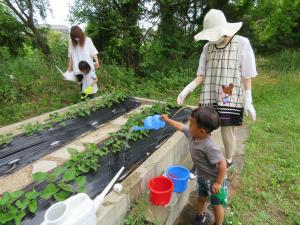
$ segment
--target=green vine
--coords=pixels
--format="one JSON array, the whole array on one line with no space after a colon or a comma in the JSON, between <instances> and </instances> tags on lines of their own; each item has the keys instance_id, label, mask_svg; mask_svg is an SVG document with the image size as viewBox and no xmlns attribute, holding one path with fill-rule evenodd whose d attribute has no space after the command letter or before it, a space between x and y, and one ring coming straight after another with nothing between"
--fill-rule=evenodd
<instances>
[{"instance_id":1,"label":"green vine","mask_svg":"<svg viewBox=\"0 0 300 225\"><path fill-rule=\"evenodd\" d=\"M34 133L39 132L52 127L58 123L62 123L59 125L64 126L63 121L69 119L73 119L77 117L82 117L89 116L93 112L100 108L105 107L111 107L115 103L119 103L123 101L127 97L124 93L120 92L116 92L112 93L107 93L103 94L101 98L92 99L88 101L82 102L70 107L66 113L60 113L56 112L49 114L48 118L44 120L44 123L39 123L39 122L24 124L20 127L18 129L22 130L25 134L29 136ZM12 134L7 134L3 135L0 135L0 146L11 143L13 136Z\"/></svg>"},{"instance_id":2,"label":"green vine","mask_svg":"<svg viewBox=\"0 0 300 225\"><path fill-rule=\"evenodd\" d=\"M133 142L143 138L148 135L148 131L144 130L140 131L131 130L133 126L139 126L143 124L143 119L147 116L155 114L161 114L167 112L170 107L166 104L156 104L151 107L146 107L138 114L130 115L125 125L123 125L119 131L110 134L111 138L104 142L100 149L96 144L90 143L84 144L85 151L79 152L75 149L67 149L71 155L71 159L62 166L58 167L51 173L41 172L33 174L33 180L37 182L47 182L47 186L39 192L33 189L32 191L25 193L22 191L18 191L11 193L5 192L0 199L0 224L21 224L22 219L29 213L35 213L38 209L38 203L40 199L54 199L57 201L63 201L74 193L85 192L86 183L86 179L85 175L91 172L95 172L100 166L99 159L104 156L107 155L111 152L116 153L129 148L129 141ZM113 97L109 97L111 104L113 104ZM57 119L57 115L53 115L52 119ZM97 105L101 104L96 102L92 104L97 104ZM120 100L122 98L116 98Z\"/></svg>"},{"instance_id":3,"label":"green vine","mask_svg":"<svg viewBox=\"0 0 300 225\"><path fill-rule=\"evenodd\" d=\"M0 146L3 145L11 143L13 136L13 134L11 133L7 133L9 134L0 135Z\"/></svg>"}]
</instances>

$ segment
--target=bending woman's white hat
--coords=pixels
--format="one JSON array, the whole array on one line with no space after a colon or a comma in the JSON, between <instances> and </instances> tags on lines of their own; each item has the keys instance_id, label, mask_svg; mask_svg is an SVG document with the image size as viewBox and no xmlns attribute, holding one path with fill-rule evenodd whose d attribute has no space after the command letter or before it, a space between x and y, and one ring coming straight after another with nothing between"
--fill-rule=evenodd
<instances>
[{"instance_id":1,"label":"bending woman's white hat","mask_svg":"<svg viewBox=\"0 0 300 225\"><path fill-rule=\"evenodd\" d=\"M217 41L222 37L226 35L226 36L230 36L234 35L237 31L239 31L242 25L242 22L232 23L228 23L223 12L219 10L213 9L212 9L205 15L203 25L203 29L201 32L194 36L195 41L203 40L207 40L213 42Z\"/></svg>"}]
</instances>

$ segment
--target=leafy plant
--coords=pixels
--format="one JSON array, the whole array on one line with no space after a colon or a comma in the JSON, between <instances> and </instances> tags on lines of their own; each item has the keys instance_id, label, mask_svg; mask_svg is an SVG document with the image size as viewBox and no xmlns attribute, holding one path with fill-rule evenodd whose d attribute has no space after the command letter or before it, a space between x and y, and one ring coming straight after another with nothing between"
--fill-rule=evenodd
<instances>
[{"instance_id":1,"label":"leafy plant","mask_svg":"<svg viewBox=\"0 0 300 225\"><path fill-rule=\"evenodd\" d=\"M33 123L29 123L21 126L19 129L22 129L27 135L31 135L34 133L39 132L45 129L53 127L56 124L61 123L61 126L65 126L64 125L63 121L67 119L73 119L79 116L83 117L88 116L89 116L91 112L93 112L102 107L111 107L114 103L118 103L122 101L126 98L125 94L121 92L116 92L112 94L108 93L103 94L101 98L99 99L92 99L88 101L79 103L75 106L70 107L70 109L65 113L61 114L57 112L49 114L49 117L45 120L43 124L39 123L40 122ZM1 143L1 135L0 137L0 145Z\"/></svg>"},{"instance_id":2,"label":"leafy plant","mask_svg":"<svg viewBox=\"0 0 300 225\"><path fill-rule=\"evenodd\" d=\"M86 179L85 175L91 172L97 171L100 166L99 162L100 158L111 153L116 153L129 148L129 142L134 142L148 135L148 131L143 130L141 131L136 131L132 130L132 127L138 125L142 125L144 118L148 116L156 113L160 114L165 113L169 110L169 106L166 104L156 104L151 107L144 108L140 113L130 116L127 121L118 132L111 133L109 139L103 143L102 147L98 147L96 144L90 143L84 143L85 151L79 152L75 149L67 149L71 155L71 159L62 166L58 167L50 173L40 172L33 174L33 180L40 183L45 182L47 185L39 192L33 189L32 191L26 193L22 192L15 192L11 194L5 192L0 200L0 224L4 224L13 221L17 224L21 223L22 219L28 211L34 214L38 209L38 205L39 199L54 199L57 201L61 201L67 198L72 194L85 191L86 185ZM105 99L109 100L104 104L112 104L116 101L122 101L125 96L121 94L115 95L107 95ZM52 114L49 118L52 122L56 122L61 119L59 114ZM92 107L88 107L92 110L103 104L96 101L91 101ZM73 115L69 110L69 116L76 115L83 110L75 110ZM84 108L83 112L88 108Z\"/></svg>"},{"instance_id":3,"label":"leafy plant","mask_svg":"<svg viewBox=\"0 0 300 225\"><path fill-rule=\"evenodd\" d=\"M7 133L9 134L7 134L2 135L1 133L0 138L0 146L3 145L11 143L13 136L13 134L11 133Z\"/></svg>"},{"instance_id":4,"label":"leafy plant","mask_svg":"<svg viewBox=\"0 0 300 225\"><path fill-rule=\"evenodd\" d=\"M37 122L35 123L30 123L23 125L22 126L23 131L28 135L32 135L32 134L43 130L44 128L44 127L41 123Z\"/></svg>"}]
</instances>

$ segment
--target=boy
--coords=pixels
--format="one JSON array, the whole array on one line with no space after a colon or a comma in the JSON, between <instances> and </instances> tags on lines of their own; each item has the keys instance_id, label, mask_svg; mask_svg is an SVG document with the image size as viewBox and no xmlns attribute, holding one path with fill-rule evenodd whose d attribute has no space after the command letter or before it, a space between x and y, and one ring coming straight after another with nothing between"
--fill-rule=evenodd
<instances>
[{"instance_id":1,"label":"boy","mask_svg":"<svg viewBox=\"0 0 300 225\"><path fill-rule=\"evenodd\" d=\"M199 189L198 189L197 214L193 225L200 225L204 223L206 218L203 214L203 210L208 199L209 200L213 208L215 219L215 225L221 225L224 217L224 210L222 204L225 204L226 199L219 200L218 193L226 191L226 182L225 178L226 174L226 162L219 148L212 140L210 136L211 132L219 127L220 121L218 114L212 107L200 107L200 108L193 110L189 119L190 123L189 127L179 122L169 119L167 115L162 115L161 119L172 126L176 129L183 132L188 139L190 153L197 172Z\"/></svg>"},{"instance_id":2,"label":"boy","mask_svg":"<svg viewBox=\"0 0 300 225\"><path fill-rule=\"evenodd\" d=\"M91 99L94 98L94 97L98 90L97 83L98 79L95 73L91 68L91 67L88 62L84 61L80 61L78 66L79 70L83 73L83 77L80 83L82 86L81 90L82 94L81 98L83 101L87 97Z\"/></svg>"},{"instance_id":3,"label":"boy","mask_svg":"<svg viewBox=\"0 0 300 225\"><path fill-rule=\"evenodd\" d=\"M227 167L230 168L233 164L232 159L236 151L236 126L241 126L243 119L243 111L246 115L250 114L254 122L256 119L256 112L252 103L251 83L251 79L257 75L255 57L249 40L245 37L236 34L242 26L242 22L234 23L228 23L222 11L212 9L204 16L203 26L203 30L194 37L195 41L204 40L209 41L204 46L199 62L197 76L190 84L186 86L178 96L177 103L182 104L187 95L202 83L202 88L199 102L200 106L212 106L216 109L220 116L221 122L221 132L224 145L225 155L227 162Z\"/></svg>"}]
</instances>

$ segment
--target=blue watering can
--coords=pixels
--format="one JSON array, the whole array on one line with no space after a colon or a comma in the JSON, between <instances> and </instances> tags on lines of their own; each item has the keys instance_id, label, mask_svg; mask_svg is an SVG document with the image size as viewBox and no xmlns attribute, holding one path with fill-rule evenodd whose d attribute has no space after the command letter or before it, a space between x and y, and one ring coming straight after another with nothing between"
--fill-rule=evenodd
<instances>
[{"instance_id":1,"label":"blue watering can","mask_svg":"<svg viewBox=\"0 0 300 225\"><path fill-rule=\"evenodd\" d=\"M152 129L157 130L163 128L165 126L165 122L162 120L160 115L152 115L154 116L149 116L144 119L144 125L143 127L135 126L134 125L133 130L137 131L138 130L146 130L144 129L150 130Z\"/></svg>"}]
</instances>

